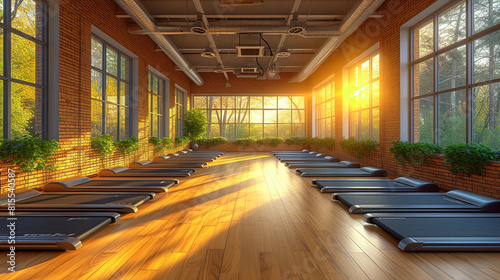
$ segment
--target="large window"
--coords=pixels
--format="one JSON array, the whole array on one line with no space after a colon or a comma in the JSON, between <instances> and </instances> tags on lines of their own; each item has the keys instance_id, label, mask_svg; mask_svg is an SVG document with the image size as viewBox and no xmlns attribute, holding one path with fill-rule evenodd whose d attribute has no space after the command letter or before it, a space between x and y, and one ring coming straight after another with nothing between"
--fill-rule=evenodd
<instances>
[{"instance_id":1,"label":"large window","mask_svg":"<svg viewBox=\"0 0 500 280\"><path fill-rule=\"evenodd\" d=\"M184 116L186 108L185 104L186 100L186 92L183 90L177 87L175 87L175 122L176 120L175 129L175 137L183 137L183 132Z\"/></svg>"},{"instance_id":2,"label":"large window","mask_svg":"<svg viewBox=\"0 0 500 280\"><path fill-rule=\"evenodd\" d=\"M316 125L316 136L321 138L330 137L335 138L335 82L330 82L315 91L315 103Z\"/></svg>"},{"instance_id":3,"label":"large window","mask_svg":"<svg viewBox=\"0 0 500 280\"><path fill-rule=\"evenodd\" d=\"M0 138L9 138L38 133L45 137L46 114L47 90L46 74L47 32L46 2L33 0L15 1L0 0L0 11L2 15L0 19L0 88L1 92L0 97Z\"/></svg>"},{"instance_id":4,"label":"large window","mask_svg":"<svg viewBox=\"0 0 500 280\"><path fill-rule=\"evenodd\" d=\"M125 139L130 137L130 79L131 59L105 42L94 36L91 40L91 112L92 134L93 137L103 134L110 134L114 140L118 140Z\"/></svg>"},{"instance_id":5,"label":"large window","mask_svg":"<svg viewBox=\"0 0 500 280\"><path fill-rule=\"evenodd\" d=\"M379 72L379 54L374 54L354 65L349 70L349 126L350 136L358 140L372 140L379 141L380 125L380 116L379 99L380 95Z\"/></svg>"},{"instance_id":6,"label":"large window","mask_svg":"<svg viewBox=\"0 0 500 280\"><path fill-rule=\"evenodd\" d=\"M153 73L149 72L148 79L148 102L150 125L151 129L150 136L153 137L161 138L165 136L165 117L164 105L165 95L165 81L161 78Z\"/></svg>"},{"instance_id":7,"label":"large window","mask_svg":"<svg viewBox=\"0 0 500 280\"><path fill-rule=\"evenodd\" d=\"M412 83L411 94L412 118L412 140L445 145L456 143L476 142L485 144L493 148L500 148L500 0L463 0L454 1L419 24L412 29L412 59L411 63Z\"/></svg>"},{"instance_id":8,"label":"large window","mask_svg":"<svg viewBox=\"0 0 500 280\"><path fill-rule=\"evenodd\" d=\"M193 97L194 107L203 111L207 118L208 122L207 133L208 137L216 137L220 136L232 140L251 137L257 138L272 137L281 137L285 138L294 137L305 137L305 108L304 104L305 100L304 96L202 96L198 95Z\"/></svg>"}]
</instances>

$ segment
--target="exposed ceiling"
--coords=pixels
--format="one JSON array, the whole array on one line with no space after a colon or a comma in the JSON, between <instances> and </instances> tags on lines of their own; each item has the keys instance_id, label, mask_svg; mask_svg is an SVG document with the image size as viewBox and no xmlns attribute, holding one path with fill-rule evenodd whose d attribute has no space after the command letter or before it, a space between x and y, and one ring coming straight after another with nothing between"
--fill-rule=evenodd
<instances>
[{"instance_id":1,"label":"exposed ceiling","mask_svg":"<svg viewBox=\"0 0 500 280\"><path fill-rule=\"evenodd\" d=\"M302 0L169 0L116 0L128 14L116 16L130 18L129 33L150 35L159 45L161 50L165 51L188 76L200 85L198 72L216 72L227 77L234 75L241 77L255 77L261 79L279 78L279 72L295 72L299 74L295 80L300 81L306 79L340 43L349 34L367 18L377 16L372 14L384 0ZM252 53L259 53L261 57L239 57L236 46L250 46L246 51ZM172 51L167 44L172 44ZM262 46L256 50L255 46Z\"/></svg>"}]
</instances>

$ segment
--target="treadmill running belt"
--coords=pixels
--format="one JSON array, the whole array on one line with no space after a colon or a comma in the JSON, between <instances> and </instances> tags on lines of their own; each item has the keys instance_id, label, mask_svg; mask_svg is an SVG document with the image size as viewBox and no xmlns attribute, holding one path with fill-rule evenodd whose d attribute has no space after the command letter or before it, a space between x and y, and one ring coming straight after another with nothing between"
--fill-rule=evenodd
<instances>
[{"instance_id":1,"label":"treadmill running belt","mask_svg":"<svg viewBox=\"0 0 500 280\"><path fill-rule=\"evenodd\" d=\"M312 169L297 169L296 172L302 176L306 177L315 176L340 177L387 177L387 172L383 170L379 169L365 167L363 168L334 168Z\"/></svg>"},{"instance_id":2,"label":"treadmill running belt","mask_svg":"<svg viewBox=\"0 0 500 280\"><path fill-rule=\"evenodd\" d=\"M161 174L172 174L189 173L193 171L194 170L188 169L128 169L128 170L118 173L121 174L138 174L142 173Z\"/></svg>"},{"instance_id":3,"label":"treadmill running belt","mask_svg":"<svg viewBox=\"0 0 500 280\"><path fill-rule=\"evenodd\" d=\"M384 187L393 188L397 183L390 179L367 179L359 180L345 179L329 180L326 179L322 180L316 180L312 182L320 188L325 187L372 187L370 186L377 187Z\"/></svg>"},{"instance_id":4,"label":"treadmill running belt","mask_svg":"<svg viewBox=\"0 0 500 280\"><path fill-rule=\"evenodd\" d=\"M108 194L81 194L75 195L57 194L43 193L45 194L34 197L21 200L16 202L16 204L132 204L136 204L138 200L149 200L151 195L141 194L122 194L111 196Z\"/></svg>"},{"instance_id":5,"label":"treadmill running belt","mask_svg":"<svg viewBox=\"0 0 500 280\"><path fill-rule=\"evenodd\" d=\"M85 186L127 186L132 187L136 186L137 187L160 186L166 186L172 184L176 184L178 180L93 180L79 185L77 185L78 187Z\"/></svg>"},{"instance_id":6,"label":"treadmill running belt","mask_svg":"<svg viewBox=\"0 0 500 280\"><path fill-rule=\"evenodd\" d=\"M380 196L374 195L368 195L364 196L360 195L356 195L342 194L337 196L337 199L341 201L349 207L356 205L403 205L407 205L411 208L411 205L445 205L454 205L466 207L476 207L475 205L462 201L456 200L445 195L441 193L437 193L436 195L414 195L408 196L403 194L396 196L388 196L381 194Z\"/></svg>"}]
</instances>

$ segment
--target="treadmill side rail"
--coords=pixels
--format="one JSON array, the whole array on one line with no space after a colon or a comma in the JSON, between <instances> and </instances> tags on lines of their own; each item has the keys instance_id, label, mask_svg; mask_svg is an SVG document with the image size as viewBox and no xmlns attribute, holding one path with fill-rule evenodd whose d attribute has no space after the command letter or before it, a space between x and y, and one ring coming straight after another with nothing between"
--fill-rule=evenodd
<instances>
[{"instance_id":1,"label":"treadmill side rail","mask_svg":"<svg viewBox=\"0 0 500 280\"><path fill-rule=\"evenodd\" d=\"M461 238L453 237L409 237L401 240L398 245L400 249L407 252L428 251L461 251L459 252L468 251L500 251L500 237L459 237Z\"/></svg>"}]
</instances>

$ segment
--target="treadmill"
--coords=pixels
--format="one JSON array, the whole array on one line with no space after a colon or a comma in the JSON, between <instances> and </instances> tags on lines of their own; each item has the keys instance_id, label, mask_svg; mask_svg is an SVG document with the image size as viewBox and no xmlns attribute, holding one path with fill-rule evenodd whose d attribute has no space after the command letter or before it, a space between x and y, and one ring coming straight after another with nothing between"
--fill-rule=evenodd
<instances>
[{"instance_id":1,"label":"treadmill","mask_svg":"<svg viewBox=\"0 0 500 280\"><path fill-rule=\"evenodd\" d=\"M201 154L199 155L206 154L215 154L221 156L225 154L225 151L213 151L209 150L205 151L195 151L191 149L186 149L182 151L180 151L180 152L192 154Z\"/></svg>"},{"instance_id":2,"label":"treadmill","mask_svg":"<svg viewBox=\"0 0 500 280\"><path fill-rule=\"evenodd\" d=\"M171 157L169 158L194 158L205 159L209 159L216 160L218 157L218 155L212 154L193 154L185 153L187 154L175 152L177 153L171 153L167 155Z\"/></svg>"},{"instance_id":3,"label":"treadmill","mask_svg":"<svg viewBox=\"0 0 500 280\"><path fill-rule=\"evenodd\" d=\"M300 154L298 155L302 154L315 153L315 152L305 149L304 150L298 151L274 151L270 152L274 155L285 154Z\"/></svg>"},{"instance_id":4,"label":"treadmill","mask_svg":"<svg viewBox=\"0 0 500 280\"><path fill-rule=\"evenodd\" d=\"M14 217L7 213L0 213L0 220L2 225L6 225L0 227L0 250L9 250L12 245L11 230L7 227L11 222L15 222L15 250L76 250L82 246L82 241L109 224L114 223L120 218L120 214L111 212L16 212Z\"/></svg>"},{"instance_id":5,"label":"treadmill","mask_svg":"<svg viewBox=\"0 0 500 280\"><path fill-rule=\"evenodd\" d=\"M106 169L100 171L99 176L104 177L189 177L196 170L192 169L158 169L154 168L150 169L144 168L137 168L117 167Z\"/></svg>"},{"instance_id":6,"label":"treadmill","mask_svg":"<svg viewBox=\"0 0 500 280\"><path fill-rule=\"evenodd\" d=\"M359 192L438 192L439 188L437 184L409 177L400 177L393 180L394 179L313 179L312 184L317 186L320 190L320 192L327 193Z\"/></svg>"},{"instance_id":7,"label":"treadmill","mask_svg":"<svg viewBox=\"0 0 500 280\"><path fill-rule=\"evenodd\" d=\"M383 213L406 212L410 213L437 212L481 212L500 213L500 200L490 197L462 190L453 190L446 193L421 193L417 192L411 193L352 193L334 194L333 198L340 201L349 207L349 212L357 214L362 213Z\"/></svg>"},{"instance_id":8,"label":"treadmill","mask_svg":"<svg viewBox=\"0 0 500 280\"><path fill-rule=\"evenodd\" d=\"M290 168L360 168L361 166L357 163L346 161L343 161L339 162L288 162L284 165Z\"/></svg>"},{"instance_id":9,"label":"treadmill","mask_svg":"<svg viewBox=\"0 0 500 280\"><path fill-rule=\"evenodd\" d=\"M161 162L140 161L138 162L134 162L130 164L130 167L135 168L190 168L188 169L197 168L206 168L208 163L204 162L167 162L169 161Z\"/></svg>"},{"instance_id":10,"label":"treadmill","mask_svg":"<svg viewBox=\"0 0 500 280\"><path fill-rule=\"evenodd\" d=\"M323 168L313 169L315 168L309 169L296 169L296 173L301 175L303 177L387 177L387 172L381 169L370 167L364 167L362 168Z\"/></svg>"},{"instance_id":11,"label":"treadmill","mask_svg":"<svg viewBox=\"0 0 500 280\"><path fill-rule=\"evenodd\" d=\"M366 214L364 218L365 222L376 225L400 241L398 246L401 250L410 252L427 251L500 251L500 214L494 213L394 213L392 214Z\"/></svg>"},{"instance_id":12,"label":"treadmill","mask_svg":"<svg viewBox=\"0 0 500 280\"><path fill-rule=\"evenodd\" d=\"M160 156L153 158L153 162L185 162L212 162L214 161L213 157L196 157L192 156L188 157L182 156L182 157L171 155L173 156Z\"/></svg>"},{"instance_id":13,"label":"treadmill","mask_svg":"<svg viewBox=\"0 0 500 280\"><path fill-rule=\"evenodd\" d=\"M125 179L117 180L92 180L86 176L66 181L57 181L51 182L43 186L42 190L46 192L62 192L66 191L75 192L140 192L151 192L160 193L167 192L169 187L179 183L179 180L123 180Z\"/></svg>"},{"instance_id":14,"label":"treadmill","mask_svg":"<svg viewBox=\"0 0 500 280\"><path fill-rule=\"evenodd\" d=\"M42 193L35 190L25 190L15 194L16 201L15 206L16 210L30 212L66 212L70 211L91 212L106 212L133 213L138 211L137 207L154 197L156 193L138 193L116 192L80 192L76 193L70 192L56 192ZM0 196L0 212L6 212L11 205L8 201L8 195L5 193Z\"/></svg>"},{"instance_id":15,"label":"treadmill","mask_svg":"<svg viewBox=\"0 0 500 280\"><path fill-rule=\"evenodd\" d=\"M276 155L276 158L279 160L296 160L314 158L321 158L327 156L324 154L320 153L317 153L313 154L298 154L300 155L294 154L290 154Z\"/></svg>"},{"instance_id":16,"label":"treadmill","mask_svg":"<svg viewBox=\"0 0 500 280\"><path fill-rule=\"evenodd\" d=\"M319 157L299 158L283 158L279 160L283 163L305 162L339 162L339 159L335 157L330 156L327 156L323 157Z\"/></svg>"}]
</instances>

